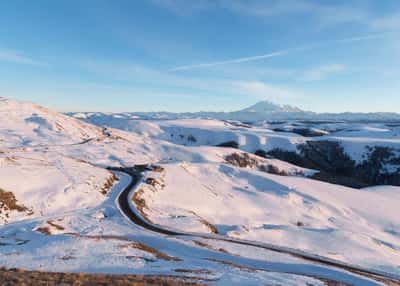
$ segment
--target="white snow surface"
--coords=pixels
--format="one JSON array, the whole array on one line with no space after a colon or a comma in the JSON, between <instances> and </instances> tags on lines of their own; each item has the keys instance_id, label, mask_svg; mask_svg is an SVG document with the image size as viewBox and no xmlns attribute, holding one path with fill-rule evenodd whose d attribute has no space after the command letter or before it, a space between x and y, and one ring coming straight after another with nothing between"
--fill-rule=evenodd
<instances>
[{"instance_id":1,"label":"white snow surface","mask_svg":"<svg viewBox=\"0 0 400 286\"><path fill-rule=\"evenodd\" d=\"M101 128L92 126L59 113L54 112L32 103L16 101L4 98L0 98L0 147L13 147L37 145L46 144L44 145L61 144L72 144L100 136L101 132Z\"/></svg>"},{"instance_id":2,"label":"white snow surface","mask_svg":"<svg viewBox=\"0 0 400 286\"><path fill-rule=\"evenodd\" d=\"M400 263L400 236L396 230L400 229L398 206L400 202L400 187L381 187L374 189L358 190L321 182L301 177L279 176L219 163L196 164L179 163L164 165L165 171L161 174L148 172L147 177L155 178L159 183L155 187L143 183L139 188L145 191L143 196L148 206L145 212L149 219L155 223L190 232L201 232L210 233L211 229L205 221L215 226L219 233L229 236L301 249L345 262L398 272Z\"/></svg>"},{"instance_id":3,"label":"white snow surface","mask_svg":"<svg viewBox=\"0 0 400 286\"><path fill-rule=\"evenodd\" d=\"M102 192L112 175L105 167L152 163L160 164L165 170L161 173L146 173L146 177L153 177L160 183L154 187L143 182L137 187L143 189L146 203L145 214L155 223L182 230L200 232L210 232L210 225L214 225L220 234L298 248L351 263L400 274L400 241L398 207L400 201L399 188L386 186L359 190L313 181L302 176L314 172L274 159L259 160L286 172L289 176L278 176L259 171L257 167L239 168L226 163L225 157L239 150L229 148L221 148L216 145L232 140L240 142L240 149L253 152L258 149L268 150L278 146L290 150L295 150L295 145L310 139L293 133L275 132L267 123L249 128L236 123L214 120L189 119L185 120L142 120L121 115L97 114L97 127L33 104L0 98L0 188L2 192L11 192L19 205L26 207L24 211L4 209L4 205L0 204L0 266L53 271L189 275L205 279L213 279L222 285L242 284L257 285L268 283L286 285L325 285L318 277L334 279L358 285L380 285L371 280L342 270L309 262L288 255L231 243L190 237L169 237L148 231L129 222L121 213L116 204L117 195L129 182L129 178L121 173L106 194ZM357 150L367 142L397 145L398 128L389 128L393 135L379 138L365 136ZM169 260L143 248L140 243L176 259ZM376 134L387 131L381 126L370 130ZM340 134L351 142L358 142L359 138ZM78 118L90 120L89 114L81 113ZM192 270L192 272L180 272L176 269Z\"/></svg>"}]
</instances>

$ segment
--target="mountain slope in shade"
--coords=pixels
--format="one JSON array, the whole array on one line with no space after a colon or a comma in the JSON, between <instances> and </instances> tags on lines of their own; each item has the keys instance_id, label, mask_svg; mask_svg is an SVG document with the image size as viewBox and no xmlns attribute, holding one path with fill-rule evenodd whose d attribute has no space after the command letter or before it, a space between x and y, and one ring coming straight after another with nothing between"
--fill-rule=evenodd
<instances>
[{"instance_id":1,"label":"mountain slope in shade","mask_svg":"<svg viewBox=\"0 0 400 286\"><path fill-rule=\"evenodd\" d=\"M0 98L0 147L7 147L30 146L46 144L46 145L61 144L71 144L80 142L88 139L97 137L101 135L101 128L90 125L76 119L70 117L47 109L29 102L18 101L4 98Z\"/></svg>"}]
</instances>

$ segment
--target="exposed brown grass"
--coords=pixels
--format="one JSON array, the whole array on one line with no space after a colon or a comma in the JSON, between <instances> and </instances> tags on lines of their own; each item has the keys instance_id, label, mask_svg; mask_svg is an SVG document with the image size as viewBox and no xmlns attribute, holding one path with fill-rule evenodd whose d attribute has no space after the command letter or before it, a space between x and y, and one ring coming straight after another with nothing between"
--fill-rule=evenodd
<instances>
[{"instance_id":1,"label":"exposed brown grass","mask_svg":"<svg viewBox=\"0 0 400 286\"><path fill-rule=\"evenodd\" d=\"M197 214L193 211L190 211L190 213L191 213L197 217L200 222L208 228L210 232L215 234L219 234L218 229L212 224Z\"/></svg>"},{"instance_id":2,"label":"exposed brown grass","mask_svg":"<svg viewBox=\"0 0 400 286\"><path fill-rule=\"evenodd\" d=\"M205 248L212 250L217 251L228 254L231 254L228 251L223 248L217 248L209 244L205 243L201 241L195 240L193 240L193 244L194 243L199 246Z\"/></svg>"},{"instance_id":3,"label":"exposed brown grass","mask_svg":"<svg viewBox=\"0 0 400 286\"><path fill-rule=\"evenodd\" d=\"M156 258L168 261L181 261L181 259L166 254L156 249L142 243L138 242L133 242L129 244L131 247L150 253L156 257Z\"/></svg>"},{"instance_id":4,"label":"exposed brown grass","mask_svg":"<svg viewBox=\"0 0 400 286\"><path fill-rule=\"evenodd\" d=\"M64 227L60 225L55 223L54 221L50 220L46 222L48 223L48 224L54 227L58 230L61 231L66 229Z\"/></svg>"},{"instance_id":5,"label":"exposed brown grass","mask_svg":"<svg viewBox=\"0 0 400 286\"><path fill-rule=\"evenodd\" d=\"M37 231L45 235L50 235L52 234L50 228L45 226L41 226L43 227L39 227L35 229Z\"/></svg>"},{"instance_id":6,"label":"exposed brown grass","mask_svg":"<svg viewBox=\"0 0 400 286\"><path fill-rule=\"evenodd\" d=\"M243 168L250 167L254 167L258 165L258 161L254 158L249 155L250 154L244 153L233 153L231 154L226 156L225 159L228 163L234 166Z\"/></svg>"},{"instance_id":7,"label":"exposed brown grass","mask_svg":"<svg viewBox=\"0 0 400 286\"><path fill-rule=\"evenodd\" d=\"M145 211L146 209L149 210L149 207L148 207L144 198L142 198L144 191L143 189L139 189L133 193L132 200L134 203L136 208L142 217L148 221L151 222L151 221L148 217Z\"/></svg>"},{"instance_id":8,"label":"exposed brown grass","mask_svg":"<svg viewBox=\"0 0 400 286\"><path fill-rule=\"evenodd\" d=\"M104 195L106 195L110 190L116 181L118 181L118 180L117 176L113 173L107 179L105 183L103 185L101 189L101 193Z\"/></svg>"},{"instance_id":9,"label":"exposed brown grass","mask_svg":"<svg viewBox=\"0 0 400 286\"><path fill-rule=\"evenodd\" d=\"M156 258L168 261L181 261L181 259L164 253L152 247L137 241L134 241L128 238L118 236L108 235L94 235L92 236L78 235L80 238L98 240L114 240L124 242L128 242L125 244L121 244L120 248L132 247L139 250L149 253L156 257Z\"/></svg>"},{"instance_id":10,"label":"exposed brown grass","mask_svg":"<svg viewBox=\"0 0 400 286\"><path fill-rule=\"evenodd\" d=\"M207 269L187 269L181 268L183 269L175 269L173 270L178 273L182 273L199 274L205 274L209 275L214 273L213 272Z\"/></svg>"},{"instance_id":11,"label":"exposed brown grass","mask_svg":"<svg viewBox=\"0 0 400 286\"><path fill-rule=\"evenodd\" d=\"M151 171L155 172L160 173L164 171L164 168L162 166L158 165L151 165Z\"/></svg>"},{"instance_id":12,"label":"exposed brown grass","mask_svg":"<svg viewBox=\"0 0 400 286\"><path fill-rule=\"evenodd\" d=\"M290 174L285 171L280 169L276 166L274 165L268 164L266 165L260 165L259 168L260 171L272 174L283 176L290 176L288 175Z\"/></svg>"},{"instance_id":13,"label":"exposed brown grass","mask_svg":"<svg viewBox=\"0 0 400 286\"><path fill-rule=\"evenodd\" d=\"M162 286L200 285L203 285L205 279L193 278L193 277L166 275L122 275L100 274L72 273L62 273L33 271L27 271L19 269L10 269L0 268L0 285L15 286L28 286L32 285L41 286L55 285L72 286L90 286L95 285L104 286L108 285L121 286L130 285L143 286L147 285Z\"/></svg>"},{"instance_id":14,"label":"exposed brown grass","mask_svg":"<svg viewBox=\"0 0 400 286\"><path fill-rule=\"evenodd\" d=\"M156 187L157 185L163 188L164 187L166 186L163 183L156 179L151 177L147 177L149 178L146 178L144 182L149 185L154 186L152 187Z\"/></svg>"},{"instance_id":15,"label":"exposed brown grass","mask_svg":"<svg viewBox=\"0 0 400 286\"><path fill-rule=\"evenodd\" d=\"M12 192L6 191L0 188L0 219L7 223L11 211L24 212L26 212L28 216L29 215L33 214L32 210L30 210L25 206L21 204L19 204L15 196Z\"/></svg>"},{"instance_id":16,"label":"exposed brown grass","mask_svg":"<svg viewBox=\"0 0 400 286\"><path fill-rule=\"evenodd\" d=\"M200 218L200 222L203 224L209 229L211 233L217 234L219 233L217 228L215 226L204 219L202 218Z\"/></svg>"},{"instance_id":17,"label":"exposed brown grass","mask_svg":"<svg viewBox=\"0 0 400 286\"><path fill-rule=\"evenodd\" d=\"M19 212L29 211L28 210L28 208L26 206L18 204L18 203L13 193L8 191L6 191L0 188L0 212L1 214L2 210L15 210Z\"/></svg>"},{"instance_id":18,"label":"exposed brown grass","mask_svg":"<svg viewBox=\"0 0 400 286\"><path fill-rule=\"evenodd\" d=\"M47 224L47 226L43 225L34 229L36 231L41 233L45 235L53 235L52 228L54 228L59 231L61 231L65 230L65 228L59 224L56 223L52 220L50 220L46 222Z\"/></svg>"},{"instance_id":19,"label":"exposed brown grass","mask_svg":"<svg viewBox=\"0 0 400 286\"><path fill-rule=\"evenodd\" d=\"M266 163L265 159L259 159L254 156L247 153L233 153L225 157L226 162L234 166L242 168L258 168L260 171L272 174L283 176L287 176L292 175L284 170L281 169L275 165ZM294 175L305 175L301 172L299 172Z\"/></svg>"}]
</instances>

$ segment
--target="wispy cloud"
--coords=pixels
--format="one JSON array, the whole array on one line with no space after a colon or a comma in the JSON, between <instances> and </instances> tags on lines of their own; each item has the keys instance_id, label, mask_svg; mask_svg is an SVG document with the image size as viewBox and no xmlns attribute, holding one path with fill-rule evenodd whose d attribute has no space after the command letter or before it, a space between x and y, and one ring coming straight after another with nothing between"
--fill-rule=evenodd
<instances>
[{"instance_id":1,"label":"wispy cloud","mask_svg":"<svg viewBox=\"0 0 400 286\"><path fill-rule=\"evenodd\" d=\"M171 72L176 72L190 70L195 69L208 68L212 67L228 65L233 64L238 64L246 62L257 61L265 59L287 55L291 53L300 51L309 50L317 48L324 46L328 46L336 44L341 44L352 43L362 41L373 40L385 37L388 34L373 34L369 35L353 37L340 39L336 39L328 41L309 44L296 48L291 48L283 50L265 54L239 58L221 61L202 63L190 65L183 65L172 68L166 71Z\"/></svg>"},{"instance_id":2,"label":"wispy cloud","mask_svg":"<svg viewBox=\"0 0 400 286\"><path fill-rule=\"evenodd\" d=\"M275 52L267 54L240 58L222 61L211 62L192 65L185 65L176 67L168 70L169 72L178 71L189 70L193 69L202 68L212 67L231 64L235 64L247 62L260 60L284 55L287 51L277 51L279 52Z\"/></svg>"},{"instance_id":3,"label":"wispy cloud","mask_svg":"<svg viewBox=\"0 0 400 286\"><path fill-rule=\"evenodd\" d=\"M303 73L299 78L299 80L306 81L317 81L322 80L334 74L337 74L346 70L346 66L345 66L341 64L330 64L332 65L327 65L313 68L305 71Z\"/></svg>"},{"instance_id":4,"label":"wispy cloud","mask_svg":"<svg viewBox=\"0 0 400 286\"><path fill-rule=\"evenodd\" d=\"M47 64L37 61L29 57L25 56L22 52L14 50L8 49L0 49L0 61L7 62L24 65L45 66L47 66Z\"/></svg>"},{"instance_id":5,"label":"wispy cloud","mask_svg":"<svg viewBox=\"0 0 400 286\"><path fill-rule=\"evenodd\" d=\"M239 15L245 15L262 19L269 19L272 17L280 17L283 15L299 15L311 17L316 21L316 26L322 27L351 22L359 22L366 23L370 20L371 8L363 1L353 1L350 3L344 3L340 5L330 3L330 2L303 0L276 0L272 1L258 0L199 0L195 1L179 0L148 0L157 6L168 10L180 16L186 16L195 14L202 11L209 10L218 9Z\"/></svg>"},{"instance_id":6,"label":"wispy cloud","mask_svg":"<svg viewBox=\"0 0 400 286\"><path fill-rule=\"evenodd\" d=\"M161 71L155 68L132 64L125 62L96 62L91 61L80 67L86 70L102 77L109 79L117 80L116 85L121 81L130 84L128 85L134 87L138 90L132 90L132 94L145 94L145 90L154 92L152 96L156 95L160 97L173 93L179 94L180 98L197 97L199 100L211 95L213 99L228 102L231 98L245 98L251 101L263 99L278 100L289 100L300 97L299 93L287 86L259 80L249 79L243 79L242 76L230 79L214 77L201 77L201 78L183 73L170 73ZM139 92L139 88L144 88L144 90Z\"/></svg>"}]
</instances>

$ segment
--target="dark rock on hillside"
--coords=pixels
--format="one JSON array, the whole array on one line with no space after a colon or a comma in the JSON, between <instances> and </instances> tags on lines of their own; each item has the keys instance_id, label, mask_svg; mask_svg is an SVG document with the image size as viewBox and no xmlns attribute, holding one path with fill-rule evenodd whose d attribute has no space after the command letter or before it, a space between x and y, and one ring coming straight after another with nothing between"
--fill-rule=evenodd
<instances>
[{"instance_id":1,"label":"dark rock on hillside","mask_svg":"<svg viewBox=\"0 0 400 286\"><path fill-rule=\"evenodd\" d=\"M239 144L235 141L228 141L217 145L217 147L227 147L232 148L239 149Z\"/></svg>"},{"instance_id":2,"label":"dark rock on hillside","mask_svg":"<svg viewBox=\"0 0 400 286\"><path fill-rule=\"evenodd\" d=\"M273 157L303 167L321 171L311 177L312 178L336 184L339 184L355 188L361 188L369 186L382 185L391 185L400 186L400 151L390 148L377 146L368 148L363 162L358 164L345 153L343 148L338 142L330 141L310 141L298 146L299 153L295 152L278 149L271 150L266 154Z\"/></svg>"},{"instance_id":3,"label":"dark rock on hillside","mask_svg":"<svg viewBox=\"0 0 400 286\"><path fill-rule=\"evenodd\" d=\"M290 129L278 128L274 128L273 131L278 132L288 132L293 133L306 137L318 137L323 136L327 134L327 132L325 132L311 128L298 128Z\"/></svg>"},{"instance_id":4,"label":"dark rock on hillside","mask_svg":"<svg viewBox=\"0 0 400 286\"><path fill-rule=\"evenodd\" d=\"M370 146L367 151L369 151L366 159L358 167L357 165L356 174L361 180L366 181L373 185L400 185L400 155L396 155L395 149L387 147L376 146L372 148ZM393 170L387 170L388 165Z\"/></svg>"},{"instance_id":5,"label":"dark rock on hillside","mask_svg":"<svg viewBox=\"0 0 400 286\"><path fill-rule=\"evenodd\" d=\"M307 168L315 169L327 172L345 176L351 176L356 164L344 151L343 147L337 142L333 141L310 141L305 144L298 145L302 158L303 156L303 161Z\"/></svg>"}]
</instances>

